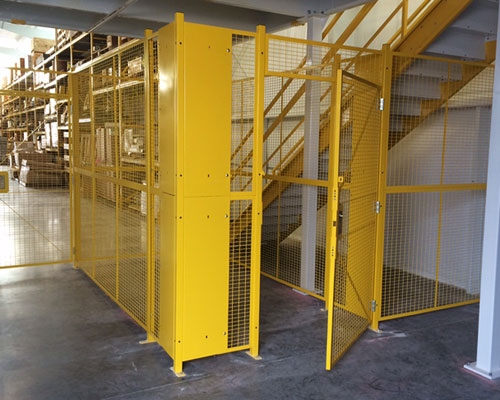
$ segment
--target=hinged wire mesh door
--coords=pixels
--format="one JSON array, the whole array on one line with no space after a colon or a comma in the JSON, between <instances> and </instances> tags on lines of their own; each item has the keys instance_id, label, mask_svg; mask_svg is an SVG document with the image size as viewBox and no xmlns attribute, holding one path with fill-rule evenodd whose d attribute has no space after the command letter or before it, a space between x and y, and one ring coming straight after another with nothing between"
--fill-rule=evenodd
<instances>
[{"instance_id":1,"label":"hinged wire mesh door","mask_svg":"<svg viewBox=\"0 0 500 400\"><path fill-rule=\"evenodd\" d=\"M339 164L333 168L337 172L338 192L333 209L337 209L337 216L332 216L335 226L332 236L332 247L335 258L329 279L330 295L328 299L329 318L328 324L327 370L336 362L364 331L372 320L372 304L377 212L377 194L380 126L380 88L375 84L346 72L339 72L338 76L336 110L335 116L336 132L335 137L338 144L338 154L335 161Z\"/></svg>"}]
</instances>

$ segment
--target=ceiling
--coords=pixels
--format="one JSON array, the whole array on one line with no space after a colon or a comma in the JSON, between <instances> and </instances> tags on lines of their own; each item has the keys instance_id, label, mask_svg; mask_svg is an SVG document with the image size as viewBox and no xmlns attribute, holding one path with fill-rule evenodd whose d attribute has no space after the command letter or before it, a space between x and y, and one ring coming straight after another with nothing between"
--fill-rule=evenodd
<instances>
[{"instance_id":1,"label":"ceiling","mask_svg":"<svg viewBox=\"0 0 500 400\"><path fill-rule=\"evenodd\" d=\"M28 0L0 0L0 21L16 21L32 25L81 31L87 31L100 24L94 31L107 34L141 37L145 29L157 29L172 21L176 12L184 12L186 21L252 31L260 24L265 25L268 31L275 31L286 28L301 18L309 15L328 14L368 2L372 0L135 0Z\"/></svg>"}]
</instances>

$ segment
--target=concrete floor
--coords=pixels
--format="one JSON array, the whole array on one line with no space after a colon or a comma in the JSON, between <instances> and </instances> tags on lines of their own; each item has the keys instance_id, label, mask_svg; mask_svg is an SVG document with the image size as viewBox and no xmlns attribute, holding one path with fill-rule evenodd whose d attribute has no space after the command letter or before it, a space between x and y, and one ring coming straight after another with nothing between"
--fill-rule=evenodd
<instances>
[{"instance_id":1,"label":"concrete floor","mask_svg":"<svg viewBox=\"0 0 500 400\"><path fill-rule=\"evenodd\" d=\"M478 310L478 306L470 306L388 322L382 325L383 334L366 333L330 373L324 370L325 332L325 313L320 310L320 302L267 279L262 279L261 342L262 361L255 361L242 352L185 363L186 378L176 378L170 370L171 360L157 344L139 345L145 334L135 323L81 272L68 265L58 265L4 270L0 270L0 400L111 399L129 400L176 399L402 399L500 399L500 383L483 380L464 371L461 365L474 359Z\"/></svg>"}]
</instances>

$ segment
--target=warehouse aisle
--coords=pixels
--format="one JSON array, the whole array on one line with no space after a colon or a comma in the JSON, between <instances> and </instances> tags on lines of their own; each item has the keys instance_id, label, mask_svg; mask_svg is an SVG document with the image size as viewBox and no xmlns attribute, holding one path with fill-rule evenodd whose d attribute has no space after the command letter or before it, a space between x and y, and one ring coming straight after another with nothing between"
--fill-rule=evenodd
<instances>
[{"instance_id":1,"label":"warehouse aisle","mask_svg":"<svg viewBox=\"0 0 500 400\"><path fill-rule=\"evenodd\" d=\"M171 360L157 344L139 345L145 334L126 314L80 271L73 269L70 265L0 270L0 396L1 400L114 399L126 400L165 399L362 399L500 399L500 383L482 381L466 373L460 366L474 358L478 306L474 305L390 322L382 325L383 335L367 332L330 373L324 370L325 315L318 300L298 293L266 278L262 279L261 349L262 361L254 361L242 352L214 357L186 363L186 378L178 379L170 372Z\"/></svg>"}]
</instances>

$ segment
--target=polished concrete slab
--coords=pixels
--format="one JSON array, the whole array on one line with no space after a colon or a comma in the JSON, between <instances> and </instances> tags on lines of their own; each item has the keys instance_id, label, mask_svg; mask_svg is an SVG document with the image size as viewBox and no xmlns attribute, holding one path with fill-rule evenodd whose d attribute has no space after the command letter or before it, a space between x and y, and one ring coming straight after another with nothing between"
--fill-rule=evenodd
<instances>
[{"instance_id":1,"label":"polished concrete slab","mask_svg":"<svg viewBox=\"0 0 500 400\"><path fill-rule=\"evenodd\" d=\"M467 362L474 360L478 312L478 305L470 306L382 323L382 335L367 331L330 373L324 370L326 317L318 300L298 293L266 278L262 279L261 340L262 361L255 361L242 352L185 363L186 378L176 378L170 370L171 360L157 344L139 345L146 334L81 271L74 270L70 264L5 270L0 270L0 400L110 399L129 400L162 399L365 399L439 399L500 399L500 384L472 376L461 367Z\"/></svg>"}]
</instances>

